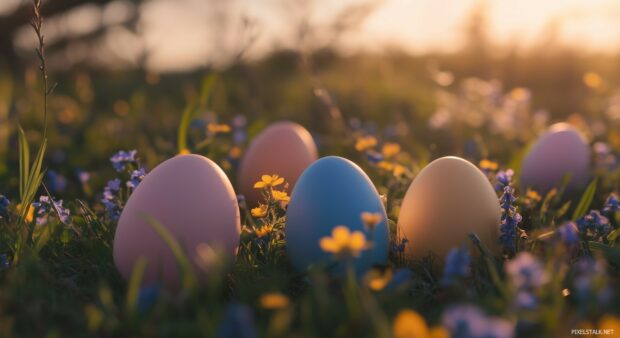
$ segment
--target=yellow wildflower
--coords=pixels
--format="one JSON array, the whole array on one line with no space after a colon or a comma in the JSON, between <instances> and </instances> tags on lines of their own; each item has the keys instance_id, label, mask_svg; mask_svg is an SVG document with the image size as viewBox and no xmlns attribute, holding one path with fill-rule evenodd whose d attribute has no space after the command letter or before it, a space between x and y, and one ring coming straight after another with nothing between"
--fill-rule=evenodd
<instances>
[{"instance_id":1,"label":"yellow wildflower","mask_svg":"<svg viewBox=\"0 0 620 338\"><path fill-rule=\"evenodd\" d=\"M613 333L612 334L616 333L616 334L620 332L620 317L615 316L607 314L603 316L599 322L599 329L602 330L609 330Z\"/></svg>"},{"instance_id":2,"label":"yellow wildflower","mask_svg":"<svg viewBox=\"0 0 620 338\"><path fill-rule=\"evenodd\" d=\"M389 283L392 279L393 274L391 270L389 269L382 273L379 269L371 269L365 276L365 282L369 289L375 291L379 291L385 288Z\"/></svg>"},{"instance_id":3,"label":"yellow wildflower","mask_svg":"<svg viewBox=\"0 0 620 338\"><path fill-rule=\"evenodd\" d=\"M240 147L236 146L235 146L231 148L229 152L229 156L234 159L239 158L241 157L242 151Z\"/></svg>"},{"instance_id":4,"label":"yellow wildflower","mask_svg":"<svg viewBox=\"0 0 620 338\"><path fill-rule=\"evenodd\" d=\"M35 209L32 204L30 204L28 210L26 214L25 221L27 223L31 223L34 219L34 215ZM22 208L21 204L18 204L16 207L17 212L20 213Z\"/></svg>"},{"instance_id":5,"label":"yellow wildflower","mask_svg":"<svg viewBox=\"0 0 620 338\"><path fill-rule=\"evenodd\" d=\"M361 217L361 219L366 228L370 230L374 229L376 225L377 225L382 222L383 218L383 217L382 213L380 213L362 212Z\"/></svg>"},{"instance_id":6,"label":"yellow wildflower","mask_svg":"<svg viewBox=\"0 0 620 338\"><path fill-rule=\"evenodd\" d=\"M537 192L535 190L529 189L528 189L526 193L526 197L530 200L537 202L541 201L542 199L541 195Z\"/></svg>"},{"instance_id":7,"label":"yellow wildflower","mask_svg":"<svg viewBox=\"0 0 620 338\"><path fill-rule=\"evenodd\" d=\"M215 134L216 133L226 133L230 132L231 129L229 125L225 124L209 123L207 127L208 132L211 133Z\"/></svg>"},{"instance_id":8,"label":"yellow wildflower","mask_svg":"<svg viewBox=\"0 0 620 338\"><path fill-rule=\"evenodd\" d=\"M262 180L255 183L254 188L259 189L278 186L284 183L284 178L278 176L280 175L273 175L262 175L261 179Z\"/></svg>"},{"instance_id":9,"label":"yellow wildflower","mask_svg":"<svg viewBox=\"0 0 620 338\"><path fill-rule=\"evenodd\" d=\"M361 152L367 150L376 146L377 144L377 139L373 136L367 135L369 136L363 136L357 139L356 142L355 146L356 150Z\"/></svg>"},{"instance_id":10,"label":"yellow wildflower","mask_svg":"<svg viewBox=\"0 0 620 338\"><path fill-rule=\"evenodd\" d=\"M484 159L479 162L479 167L483 170L494 171L498 169L498 163L488 160Z\"/></svg>"},{"instance_id":11,"label":"yellow wildflower","mask_svg":"<svg viewBox=\"0 0 620 338\"><path fill-rule=\"evenodd\" d=\"M273 230L273 225L269 224L262 226L254 231L254 232L257 236L257 237L261 238L270 234Z\"/></svg>"},{"instance_id":12,"label":"yellow wildflower","mask_svg":"<svg viewBox=\"0 0 620 338\"><path fill-rule=\"evenodd\" d=\"M365 236L362 231L356 231L352 232L345 226L340 225L335 227L332 232L332 237L322 237L319 243L322 250L333 254L339 258L347 258L358 257L363 250L367 248L367 244Z\"/></svg>"},{"instance_id":13,"label":"yellow wildflower","mask_svg":"<svg viewBox=\"0 0 620 338\"><path fill-rule=\"evenodd\" d=\"M400 312L395 319L393 325L393 336L396 338L426 338L430 336L429 329L423 317L413 310L405 309Z\"/></svg>"},{"instance_id":14,"label":"yellow wildflower","mask_svg":"<svg viewBox=\"0 0 620 338\"><path fill-rule=\"evenodd\" d=\"M598 73L594 72L586 72L583 76L583 81L585 85L591 88L599 88L603 84L603 80L601 76Z\"/></svg>"},{"instance_id":15,"label":"yellow wildflower","mask_svg":"<svg viewBox=\"0 0 620 338\"><path fill-rule=\"evenodd\" d=\"M407 171L406 167L399 164L395 164L393 168L392 172L394 176L398 177L402 175Z\"/></svg>"},{"instance_id":16,"label":"yellow wildflower","mask_svg":"<svg viewBox=\"0 0 620 338\"><path fill-rule=\"evenodd\" d=\"M285 191L273 190L272 191L272 195L273 199L284 204L285 206L290 201L290 197Z\"/></svg>"},{"instance_id":17,"label":"yellow wildflower","mask_svg":"<svg viewBox=\"0 0 620 338\"><path fill-rule=\"evenodd\" d=\"M251 214L253 217L260 218L266 217L268 210L268 205L263 204L259 204L259 206L255 208L251 209Z\"/></svg>"},{"instance_id":18,"label":"yellow wildflower","mask_svg":"<svg viewBox=\"0 0 620 338\"><path fill-rule=\"evenodd\" d=\"M180 150L179 155L186 155L191 153L189 149L185 148L182 148L184 149Z\"/></svg>"},{"instance_id":19,"label":"yellow wildflower","mask_svg":"<svg viewBox=\"0 0 620 338\"><path fill-rule=\"evenodd\" d=\"M276 309L282 309L288 307L290 303L290 299L286 296L280 293L266 293L261 296L259 302L261 307L267 309L275 310Z\"/></svg>"},{"instance_id":20,"label":"yellow wildflower","mask_svg":"<svg viewBox=\"0 0 620 338\"><path fill-rule=\"evenodd\" d=\"M400 145L396 143L388 142L383 145L382 150L382 154L387 158L389 158L399 153L401 149Z\"/></svg>"}]
</instances>

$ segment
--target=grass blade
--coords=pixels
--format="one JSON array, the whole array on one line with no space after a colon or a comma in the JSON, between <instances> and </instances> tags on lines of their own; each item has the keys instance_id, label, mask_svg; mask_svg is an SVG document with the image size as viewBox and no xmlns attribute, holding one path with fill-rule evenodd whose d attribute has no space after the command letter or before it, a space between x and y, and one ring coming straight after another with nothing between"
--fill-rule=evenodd
<instances>
[{"instance_id":1,"label":"grass blade","mask_svg":"<svg viewBox=\"0 0 620 338\"><path fill-rule=\"evenodd\" d=\"M571 219L575 220L581 217L586 214L594 198L596 190L598 178L595 178L588 186L575 210Z\"/></svg>"},{"instance_id":2,"label":"grass blade","mask_svg":"<svg viewBox=\"0 0 620 338\"><path fill-rule=\"evenodd\" d=\"M146 257L140 257L135 264L130 278L129 283L127 294L126 303L126 309L127 313L132 314L136 311L138 303L139 297L140 287L143 276L147 266L147 261Z\"/></svg>"},{"instance_id":3,"label":"grass blade","mask_svg":"<svg viewBox=\"0 0 620 338\"><path fill-rule=\"evenodd\" d=\"M26 186L28 179L29 168L30 162L30 154L29 145L24 131L21 126L18 126L19 144L19 167L20 171L19 182L19 187L20 199L24 200L23 199Z\"/></svg>"},{"instance_id":4,"label":"grass blade","mask_svg":"<svg viewBox=\"0 0 620 338\"><path fill-rule=\"evenodd\" d=\"M182 287L185 289L193 289L197 284L196 276L195 276L189 259L179 243L163 225L153 217L149 215L144 215L144 217L147 222L165 242L172 252L179 265L182 278Z\"/></svg>"},{"instance_id":5,"label":"grass blade","mask_svg":"<svg viewBox=\"0 0 620 338\"><path fill-rule=\"evenodd\" d=\"M178 130L178 137L177 141L178 147L178 152L181 153L187 150L187 136L190 123L197 111L205 109L208 103L216 78L216 74L210 74L204 78L198 103L194 102L190 103L185 109L182 115Z\"/></svg>"}]
</instances>

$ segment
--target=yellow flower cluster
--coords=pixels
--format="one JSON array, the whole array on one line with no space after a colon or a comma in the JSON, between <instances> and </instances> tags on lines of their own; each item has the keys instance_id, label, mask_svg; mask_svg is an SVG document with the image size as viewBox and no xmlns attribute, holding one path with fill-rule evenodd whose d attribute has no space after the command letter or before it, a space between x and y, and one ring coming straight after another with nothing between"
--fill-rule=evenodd
<instances>
[{"instance_id":1,"label":"yellow flower cluster","mask_svg":"<svg viewBox=\"0 0 620 338\"><path fill-rule=\"evenodd\" d=\"M346 259L358 257L368 246L365 236L362 231L356 231L352 232L345 226L340 225L335 227L332 231L332 235L331 236L321 238L319 244L322 250L326 252L331 253L338 259Z\"/></svg>"},{"instance_id":2,"label":"yellow flower cluster","mask_svg":"<svg viewBox=\"0 0 620 338\"><path fill-rule=\"evenodd\" d=\"M367 135L368 136L363 136L357 139L356 142L355 147L357 151L362 152L375 147L378 143L377 139L373 136Z\"/></svg>"},{"instance_id":3,"label":"yellow flower cluster","mask_svg":"<svg viewBox=\"0 0 620 338\"><path fill-rule=\"evenodd\" d=\"M261 179L262 180L255 183L254 186L255 189L272 188L276 186L280 185L284 183L284 178L278 176L280 175L273 175L262 175Z\"/></svg>"},{"instance_id":4,"label":"yellow flower cluster","mask_svg":"<svg viewBox=\"0 0 620 338\"><path fill-rule=\"evenodd\" d=\"M496 171L498 168L498 163L485 159L484 159L480 161L479 164L480 169L488 171Z\"/></svg>"}]
</instances>

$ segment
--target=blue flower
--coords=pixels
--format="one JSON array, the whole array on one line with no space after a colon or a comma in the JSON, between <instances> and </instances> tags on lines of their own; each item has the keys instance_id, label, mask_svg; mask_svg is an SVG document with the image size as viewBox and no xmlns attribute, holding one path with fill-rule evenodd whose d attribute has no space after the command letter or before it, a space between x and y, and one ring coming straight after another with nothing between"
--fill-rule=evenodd
<instances>
[{"instance_id":1,"label":"blue flower","mask_svg":"<svg viewBox=\"0 0 620 338\"><path fill-rule=\"evenodd\" d=\"M605 237L612 229L611 225L608 218L602 215L599 211L595 210L591 210L590 212L576 221L577 226L580 234L585 240L603 241Z\"/></svg>"},{"instance_id":2,"label":"blue flower","mask_svg":"<svg viewBox=\"0 0 620 338\"><path fill-rule=\"evenodd\" d=\"M151 308L153 304L157 301L161 289L161 285L157 283L151 285L140 288L138 296L138 307L139 311L144 312Z\"/></svg>"},{"instance_id":3,"label":"blue flower","mask_svg":"<svg viewBox=\"0 0 620 338\"><path fill-rule=\"evenodd\" d=\"M407 244L410 241L407 239L403 238L399 244L397 244L393 245L393 249L392 247L393 252L398 253L403 253Z\"/></svg>"},{"instance_id":4,"label":"blue flower","mask_svg":"<svg viewBox=\"0 0 620 338\"><path fill-rule=\"evenodd\" d=\"M605 202L605 204L602 210L603 214L608 215L610 216L619 211L620 211L620 201L617 194L615 193L611 193L608 197Z\"/></svg>"},{"instance_id":5,"label":"blue flower","mask_svg":"<svg viewBox=\"0 0 620 338\"><path fill-rule=\"evenodd\" d=\"M381 153L374 151L372 151L368 150L370 151L366 151L366 156L369 162L373 163L374 164L378 163L384 160L386 158Z\"/></svg>"},{"instance_id":6,"label":"blue flower","mask_svg":"<svg viewBox=\"0 0 620 338\"><path fill-rule=\"evenodd\" d=\"M577 226L574 222L568 222L561 226L556 229L555 235L557 239L558 239L568 247L572 247L579 243L579 232Z\"/></svg>"},{"instance_id":7,"label":"blue flower","mask_svg":"<svg viewBox=\"0 0 620 338\"><path fill-rule=\"evenodd\" d=\"M10 267L11 263L11 262L7 254L1 254L0 257L0 271Z\"/></svg>"},{"instance_id":8,"label":"blue flower","mask_svg":"<svg viewBox=\"0 0 620 338\"><path fill-rule=\"evenodd\" d=\"M67 185L67 179L53 170L49 170L46 174L48 180L47 181L47 185L51 192L62 192L66 189Z\"/></svg>"},{"instance_id":9,"label":"blue flower","mask_svg":"<svg viewBox=\"0 0 620 338\"><path fill-rule=\"evenodd\" d=\"M145 177L146 173L144 168L140 168L140 169L132 171L129 181L126 182L127 187L132 188L130 189L135 189Z\"/></svg>"},{"instance_id":10,"label":"blue flower","mask_svg":"<svg viewBox=\"0 0 620 338\"><path fill-rule=\"evenodd\" d=\"M470 268L471 258L468 250L466 246L462 246L457 248L452 248L448 253L446 257L446 262L444 267L443 276L441 282L442 285L451 285L455 283L460 279L466 277L470 275Z\"/></svg>"},{"instance_id":11,"label":"blue flower","mask_svg":"<svg viewBox=\"0 0 620 338\"><path fill-rule=\"evenodd\" d=\"M126 169L128 165L137 165L137 160L136 158L137 154L137 150L123 151L122 150L111 156L110 160L114 168L118 172L122 172Z\"/></svg>"},{"instance_id":12,"label":"blue flower","mask_svg":"<svg viewBox=\"0 0 620 338\"><path fill-rule=\"evenodd\" d=\"M516 241L519 230L518 225L522 220L522 216L515 210L517 209L513 205L517 198L513 195L514 190L509 184L503 188L504 192L500 199L500 206L502 214L501 216L500 231L500 235L499 240L505 250L512 253L516 251Z\"/></svg>"},{"instance_id":13,"label":"blue flower","mask_svg":"<svg viewBox=\"0 0 620 338\"><path fill-rule=\"evenodd\" d=\"M613 289L610 287L607 274L607 266L605 260L601 259L595 259L591 257L586 257L577 262L576 266L575 277L573 283L573 294L578 303L584 308L587 303L595 307L609 304L613 297Z\"/></svg>"},{"instance_id":14,"label":"blue flower","mask_svg":"<svg viewBox=\"0 0 620 338\"><path fill-rule=\"evenodd\" d=\"M109 181L104 189L103 195L101 201L105 208L108 215L111 220L115 222L119 220L121 210L120 207L120 203L118 195L121 185L121 180L117 178Z\"/></svg>"},{"instance_id":15,"label":"blue flower","mask_svg":"<svg viewBox=\"0 0 620 338\"><path fill-rule=\"evenodd\" d=\"M0 214L6 214L8 210L7 210L10 204L10 200L3 195L0 195Z\"/></svg>"},{"instance_id":16,"label":"blue flower","mask_svg":"<svg viewBox=\"0 0 620 338\"><path fill-rule=\"evenodd\" d=\"M520 252L514 259L507 261L505 265L506 271L517 290L534 290L544 285L549 281L549 277L542 264L535 256L528 252Z\"/></svg>"},{"instance_id":17,"label":"blue flower","mask_svg":"<svg viewBox=\"0 0 620 338\"><path fill-rule=\"evenodd\" d=\"M452 338L510 338L514 336L514 326L507 320L496 317L488 317L478 308L472 305L456 305L444 311L441 321L443 326L448 330Z\"/></svg>"},{"instance_id":18,"label":"blue flower","mask_svg":"<svg viewBox=\"0 0 620 338\"><path fill-rule=\"evenodd\" d=\"M254 338L258 336L252 311L248 306L237 304L229 304L224 313L224 317L220 323L216 333L216 338Z\"/></svg>"}]
</instances>

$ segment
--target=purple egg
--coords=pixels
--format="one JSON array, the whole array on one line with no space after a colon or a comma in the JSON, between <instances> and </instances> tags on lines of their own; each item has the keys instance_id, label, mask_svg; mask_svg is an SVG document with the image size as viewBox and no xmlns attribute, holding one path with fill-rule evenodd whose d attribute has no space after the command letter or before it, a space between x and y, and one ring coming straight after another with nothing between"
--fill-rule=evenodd
<instances>
[{"instance_id":1,"label":"purple egg","mask_svg":"<svg viewBox=\"0 0 620 338\"><path fill-rule=\"evenodd\" d=\"M569 176L567 189L574 190L585 187L590 178L590 169L591 155L588 143L584 136L572 126L566 123L557 123L550 127L547 132L540 136L530 149L522 164L520 182L521 186L534 188L540 191L547 191L555 187L560 187L565 177Z\"/></svg>"}]
</instances>

